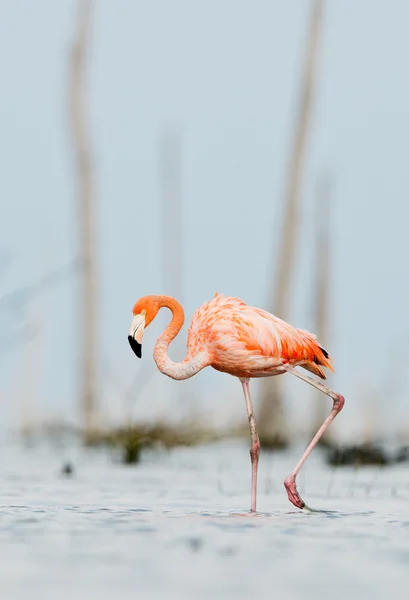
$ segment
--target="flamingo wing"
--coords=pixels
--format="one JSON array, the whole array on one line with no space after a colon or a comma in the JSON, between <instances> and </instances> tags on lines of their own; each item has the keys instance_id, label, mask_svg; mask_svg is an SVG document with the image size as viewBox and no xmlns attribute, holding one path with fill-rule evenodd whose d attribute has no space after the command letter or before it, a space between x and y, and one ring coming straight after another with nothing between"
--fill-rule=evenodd
<instances>
[{"instance_id":1,"label":"flamingo wing","mask_svg":"<svg viewBox=\"0 0 409 600\"><path fill-rule=\"evenodd\" d=\"M190 325L188 335L188 354L193 355L206 349L213 358L213 366L231 373L264 373L288 363L300 365L324 379L325 375L319 366L324 366L333 370L328 353L318 344L314 335L306 331L298 329L262 309L251 307L238 298L216 294L214 298L196 311Z\"/></svg>"},{"instance_id":2,"label":"flamingo wing","mask_svg":"<svg viewBox=\"0 0 409 600\"><path fill-rule=\"evenodd\" d=\"M281 344L281 357L292 364L301 366L325 380L326 376L320 367L324 367L329 369L334 372L331 358L328 353L318 342L315 335L305 330L296 328L288 323L272 314L257 308L251 309L261 314L263 314L264 318L271 320L274 324L278 333Z\"/></svg>"}]
</instances>

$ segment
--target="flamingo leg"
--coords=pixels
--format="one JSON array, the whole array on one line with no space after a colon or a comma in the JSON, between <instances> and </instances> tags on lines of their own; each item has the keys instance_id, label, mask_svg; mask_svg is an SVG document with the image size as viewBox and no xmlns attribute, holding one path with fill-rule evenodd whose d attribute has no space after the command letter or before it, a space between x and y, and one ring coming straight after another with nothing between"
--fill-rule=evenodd
<instances>
[{"instance_id":1,"label":"flamingo leg","mask_svg":"<svg viewBox=\"0 0 409 600\"><path fill-rule=\"evenodd\" d=\"M251 490L251 512L256 512L257 481L258 467L260 451L260 444L259 437L257 432L252 403L251 401L249 385L249 379L242 379L241 381L245 398L247 412L250 428L252 442L250 452L252 469Z\"/></svg>"},{"instance_id":2,"label":"flamingo leg","mask_svg":"<svg viewBox=\"0 0 409 600\"><path fill-rule=\"evenodd\" d=\"M296 478L300 470L315 446L333 420L342 409L344 405L344 396L334 392L320 382L316 381L312 378L299 372L293 366L285 365L285 370L318 389L333 399L333 407L331 412L322 425L307 448L299 461L289 476L285 479L284 483L290 502L300 509L305 508L305 503L300 496L296 487Z\"/></svg>"}]
</instances>

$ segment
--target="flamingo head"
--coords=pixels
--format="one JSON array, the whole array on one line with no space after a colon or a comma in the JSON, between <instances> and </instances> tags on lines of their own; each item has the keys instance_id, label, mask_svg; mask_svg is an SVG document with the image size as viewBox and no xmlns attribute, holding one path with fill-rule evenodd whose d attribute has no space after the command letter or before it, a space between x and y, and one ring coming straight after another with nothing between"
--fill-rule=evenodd
<instances>
[{"instance_id":1,"label":"flamingo head","mask_svg":"<svg viewBox=\"0 0 409 600\"><path fill-rule=\"evenodd\" d=\"M138 358L142 358L142 341L144 330L153 320L156 316L160 308L159 298L156 296L146 296L139 299L133 308L133 318L130 329L128 339L131 348Z\"/></svg>"}]
</instances>

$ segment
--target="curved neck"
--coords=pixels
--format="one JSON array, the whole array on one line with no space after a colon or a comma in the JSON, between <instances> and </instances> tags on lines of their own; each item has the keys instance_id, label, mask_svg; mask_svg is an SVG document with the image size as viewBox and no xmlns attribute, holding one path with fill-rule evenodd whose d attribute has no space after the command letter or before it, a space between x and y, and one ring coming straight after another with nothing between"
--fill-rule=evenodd
<instances>
[{"instance_id":1,"label":"curved neck","mask_svg":"<svg viewBox=\"0 0 409 600\"><path fill-rule=\"evenodd\" d=\"M173 379L180 380L186 379L191 377L209 364L206 353L202 352L193 357L187 355L183 362L179 363L173 362L168 355L168 347L171 342L179 333L184 323L184 312L181 304L173 298L166 296L158 296L159 308L169 308L172 313L172 319L162 335L158 339L155 346L153 356L159 370L164 374Z\"/></svg>"},{"instance_id":2,"label":"curved neck","mask_svg":"<svg viewBox=\"0 0 409 600\"><path fill-rule=\"evenodd\" d=\"M159 310L162 308L168 308L172 313L172 317L171 321L163 333L158 339L157 343L161 342L165 343L167 347L170 343L178 334L183 326L185 317L183 308L177 300L168 296L158 296L158 306Z\"/></svg>"}]
</instances>

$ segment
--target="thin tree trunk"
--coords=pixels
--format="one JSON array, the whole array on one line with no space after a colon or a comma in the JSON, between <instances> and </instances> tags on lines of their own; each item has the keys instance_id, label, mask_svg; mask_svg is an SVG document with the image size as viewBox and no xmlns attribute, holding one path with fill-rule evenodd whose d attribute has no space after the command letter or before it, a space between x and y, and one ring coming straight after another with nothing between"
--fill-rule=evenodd
<instances>
[{"instance_id":1,"label":"thin tree trunk","mask_svg":"<svg viewBox=\"0 0 409 600\"><path fill-rule=\"evenodd\" d=\"M287 185L284 201L284 220L281 245L279 253L277 278L275 284L275 296L272 303L272 310L278 317L286 319L288 314L288 308L290 301L290 287L291 279L294 275L298 227L301 180L305 164L308 137L316 78L318 51L323 9L323 0L314 0L310 26L310 31L307 43L297 118L295 128L292 154L289 165ZM283 381L281 377L263 379L261 387L260 430L260 439L264 447L274 448L286 445L288 440L288 433L285 421L283 407Z\"/></svg>"},{"instance_id":2,"label":"thin tree trunk","mask_svg":"<svg viewBox=\"0 0 409 600\"><path fill-rule=\"evenodd\" d=\"M330 250L331 214L330 206L331 198L331 182L327 175L319 180L317 186L315 213L316 230L315 235L316 244L315 261L316 270L315 303L315 332L320 343L330 352L330 342L328 313L330 274L329 270L331 261ZM325 419L328 413L328 401L321 393L316 392L315 413L312 426L313 436ZM332 437L331 431L327 431L319 441L319 445L330 446Z\"/></svg>"},{"instance_id":3,"label":"thin tree trunk","mask_svg":"<svg viewBox=\"0 0 409 600\"><path fill-rule=\"evenodd\" d=\"M161 224L163 293L175 297L183 306L184 302L184 282L183 241L184 235L183 221L181 143L180 131L176 128L166 128L161 133L159 144L159 150L161 193ZM180 360L185 354L185 343L181 335L173 341L173 350ZM183 403L185 392L182 385L174 389L178 399L178 409L184 406L189 407Z\"/></svg>"},{"instance_id":4,"label":"thin tree trunk","mask_svg":"<svg viewBox=\"0 0 409 600\"><path fill-rule=\"evenodd\" d=\"M24 341L24 345L22 349L22 363L20 371L20 379L21 383L20 396L20 434L22 438L27 441L36 430L39 424L38 416L42 413L39 409L39 363L44 354L44 337L38 313L37 306L39 302L38 298L33 300L28 307L25 329L29 334Z\"/></svg>"},{"instance_id":5,"label":"thin tree trunk","mask_svg":"<svg viewBox=\"0 0 409 600\"><path fill-rule=\"evenodd\" d=\"M183 257L183 215L181 181L181 141L179 132L175 129L169 129L162 132L160 143L160 164L161 194L162 198L161 209L162 265L162 271L164 290L165 294L175 297L179 302L183 303L183 276L184 272Z\"/></svg>"},{"instance_id":6,"label":"thin tree trunk","mask_svg":"<svg viewBox=\"0 0 409 600\"><path fill-rule=\"evenodd\" d=\"M78 211L81 251L83 266L82 304L81 343L82 387L82 406L86 439L90 435L96 426L96 358L95 354L96 344L96 287L95 242L94 232L95 220L94 208L95 202L95 195L91 156L86 124L85 95L85 80L86 54L89 43L90 26L92 13L92 0L80 0L78 10L75 36L73 42L70 59L69 78L69 114L78 178Z\"/></svg>"}]
</instances>

